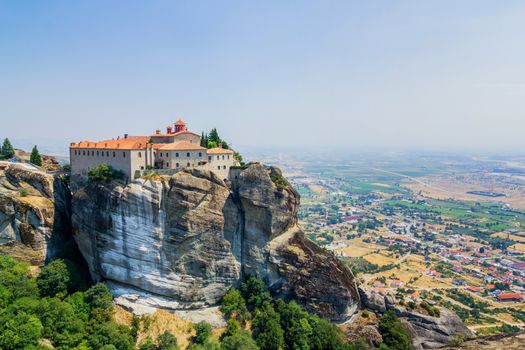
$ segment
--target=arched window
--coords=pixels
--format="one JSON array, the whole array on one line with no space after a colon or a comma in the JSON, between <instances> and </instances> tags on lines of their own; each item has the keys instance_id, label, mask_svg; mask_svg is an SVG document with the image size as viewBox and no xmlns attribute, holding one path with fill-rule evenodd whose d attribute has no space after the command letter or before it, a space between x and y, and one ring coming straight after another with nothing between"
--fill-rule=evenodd
<instances>
[{"instance_id":1,"label":"arched window","mask_svg":"<svg viewBox=\"0 0 525 350\"><path fill-rule=\"evenodd\" d=\"M229 156L228 154L227 159L230 159L230 155Z\"/></svg>"},{"instance_id":2,"label":"arched window","mask_svg":"<svg viewBox=\"0 0 525 350\"><path fill-rule=\"evenodd\" d=\"M123 157L125 158L126 157L126 153L124 151L123 153Z\"/></svg>"},{"instance_id":3,"label":"arched window","mask_svg":"<svg viewBox=\"0 0 525 350\"><path fill-rule=\"evenodd\" d=\"M106 151L106 156L109 157L109 151Z\"/></svg>"},{"instance_id":4,"label":"arched window","mask_svg":"<svg viewBox=\"0 0 525 350\"><path fill-rule=\"evenodd\" d=\"M113 152L113 157L117 156L116 155L116 152Z\"/></svg>"},{"instance_id":5,"label":"arched window","mask_svg":"<svg viewBox=\"0 0 525 350\"><path fill-rule=\"evenodd\" d=\"M168 169L169 165L169 162L166 162L166 166Z\"/></svg>"},{"instance_id":6,"label":"arched window","mask_svg":"<svg viewBox=\"0 0 525 350\"><path fill-rule=\"evenodd\" d=\"M142 156L141 152L138 152L138 157L141 158L142 158Z\"/></svg>"},{"instance_id":7,"label":"arched window","mask_svg":"<svg viewBox=\"0 0 525 350\"><path fill-rule=\"evenodd\" d=\"M218 166L218 170L222 169L220 168L222 167Z\"/></svg>"},{"instance_id":8,"label":"arched window","mask_svg":"<svg viewBox=\"0 0 525 350\"><path fill-rule=\"evenodd\" d=\"M223 161L225 158L224 154L222 157Z\"/></svg>"},{"instance_id":9,"label":"arched window","mask_svg":"<svg viewBox=\"0 0 525 350\"><path fill-rule=\"evenodd\" d=\"M179 163L176 163L176 167L178 168L180 166Z\"/></svg>"},{"instance_id":10,"label":"arched window","mask_svg":"<svg viewBox=\"0 0 525 350\"><path fill-rule=\"evenodd\" d=\"M187 166L188 167L190 167L190 163L188 161Z\"/></svg>"},{"instance_id":11,"label":"arched window","mask_svg":"<svg viewBox=\"0 0 525 350\"><path fill-rule=\"evenodd\" d=\"M85 155L85 150L83 150L83 155Z\"/></svg>"},{"instance_id":12,"label":"arched window","mask_svg":"<svg viewBox=\"0 0 525 350\"><path fill-rule=\"evenodd\" d=\"M190 152L187 152L187 157L190 157Z\"/></svg>"},{"instance_id":13,"label":"arched window","mask_svg":"<svg viewBox=\"0 0 525 350\"><path fill-rule=\"evenodd\" d=\"M202 152L199 152L199 157L202 157Z\"/></svg>"},{"instance_id":14,"label":"arched window","mask_svg":"<svg viewBox=\"0 0 525 350\"><path fill-rule=\"evenodd\" d=\"M212 156L208 156L209 161L213 160L212 159Z\"/></svg>"},{"instance_id":15,"label":"arched window","mask_svg":"<svg viewBox=\"0 0 525 350\"><path fill-rule=\"evenodd\" d=\"M91 152L91 156L95 156L93 155L95 154L93 150ZM88 150L88 152L89 152L89 151Z\"/></svg>"},{"instance_id":16,"label":"arched window","mask_svg":"<svg viewBox=\"0 0 525 350\"><path fill-rule=\"evenodd\" d=\"M99 151L98 152L97 150L96 155L99 156Z\"/></svg>"},{"instance_id":17,"label":"arched window","mask_svg":"<svg viewBox=\"0 0 525 350\"><path fill-rule=\"evenodd\" d=\"M223 169L226 169L226 166L224 164Z\"/></svg>"},{"instance_id":18,"label":"arched window","mask_svg":"<svg viewBox=\"0 0 525 350\"><path fill-rule=\"evenodd\" d=\"M177 151L175 155L177 156L175 157L179 157L179 153Z\"/></svg>"}]
</instances>

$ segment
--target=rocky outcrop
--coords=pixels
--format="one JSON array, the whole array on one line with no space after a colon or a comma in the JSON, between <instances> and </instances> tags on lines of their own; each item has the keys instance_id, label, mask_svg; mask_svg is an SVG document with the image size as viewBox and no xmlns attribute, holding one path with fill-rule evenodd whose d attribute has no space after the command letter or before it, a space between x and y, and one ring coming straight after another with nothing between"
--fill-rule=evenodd
<instances>
[{"instance_id":1,"label":"rocky outcrop","mask_svg":"<svg viewBox=\"0 0 525 350\"><path fill-rule=\"evenodd\" d=\"M0 252L11 254L35 264L41 264L50 259L61 256L74 249L74 242L71 235L70 224L70 192L66 183L61 177L48 174L28 164L0 162Z\"/></svg>"},{"instance_id":2,"label":"rocky outcrop","mask_svg":"<svg viewBox=\"0 0 525 350\"><path fill-rule=\"evenodd\" d=\"M230 287L238 286L244 275L257 275L266 280L274 293L280 296L296 298L310 310L334 320L345 321L358 309L359 297L351 272L328 253L307 240L297 225L296 215L299 203L299 195L285 181L278 170L258 164L252 164L245 169L234 171L231 183L226 183L211 172L196 169L181 171L172 176L149 180L140 179L129 184L86 183L79 179L75 180L72 221L76 240L94 278L107 280L119 285L119 289L128 288L130 295L151 294L149 302L167 305L172 309L188 309L205 307L216 304Z\"/></svg>"},{"instance_id":3,"label":"rocky outcrop","mask_svg":"<svg viewBox=\"0 0 525 350\"><path fill-rule=\"evenodd\" d=\"M395 297L389 294L381 294L365 287L360 287L359 290L363 307L376 312L382 313L387 311L391 311L395 312L409 333L415 350L439 348L450 344L456 339L467 339L474 336L473 332L469 330L455 313L445 308L439 307L440 317L434 317L415 310L410 310L396 302Z\"/></svg>"}]
</instances>

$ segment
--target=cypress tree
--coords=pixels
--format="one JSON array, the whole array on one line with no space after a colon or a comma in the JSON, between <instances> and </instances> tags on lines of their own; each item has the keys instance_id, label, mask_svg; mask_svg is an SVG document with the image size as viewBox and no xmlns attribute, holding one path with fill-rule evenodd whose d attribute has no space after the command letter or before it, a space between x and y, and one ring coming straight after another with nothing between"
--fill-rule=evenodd
<instances>
[{"instance_id":1,"label":"cypress tree","mask_svg":"<svg viewBox=\"0 0 525 350\"><path fill-rule=\"evenodd\" d=\"M201 133L200 146L202 147L206 147L205 141L205 137L204 132Z\"/></svg>"},{"instance_id":2,"label":"cypress tree","mask_svg":"<svg viewBox=\"0 0 525 350\"><path fill-rule=\"evenodd\" d=\"M36 145L35 145L32 150L30 157L30 162L35 165L40 166L42 165L42 159L40 154L38 150Z\"/></svg>"},{"instance_id":3,"label":"cypress tree","mask_svg":"<svg viewBox=\"0 0 525 350\"><path fill-rule=\"evenodd\" d=\"M14 156L14 151L13 147L10 142L8 138L6 138L3 143L2 148L2 155L7 158L10 158Z\"/></svg>"}]
</instances>

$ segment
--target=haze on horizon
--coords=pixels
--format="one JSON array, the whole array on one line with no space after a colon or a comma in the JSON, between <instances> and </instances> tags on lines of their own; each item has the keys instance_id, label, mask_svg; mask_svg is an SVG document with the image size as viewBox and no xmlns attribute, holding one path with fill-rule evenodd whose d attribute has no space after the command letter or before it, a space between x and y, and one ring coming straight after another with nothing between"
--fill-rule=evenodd
<instances>
[{"instance_id":1,"label":"haze on horizon","mask_svg":"<svg viewBox=\"0 0 525 350\"><path fill-rule=\"evenodd\" d=\"M388 148L499 151L522 150L525 146L525 20L525 2L476 0L456 1L268 1L260 2L238 1L16 1L0 0L0 137L48 143L106 139L125 134L148 134L182 117L196 133L216 126L223 137L237 146Z\"/></svg>"}]
</instances>

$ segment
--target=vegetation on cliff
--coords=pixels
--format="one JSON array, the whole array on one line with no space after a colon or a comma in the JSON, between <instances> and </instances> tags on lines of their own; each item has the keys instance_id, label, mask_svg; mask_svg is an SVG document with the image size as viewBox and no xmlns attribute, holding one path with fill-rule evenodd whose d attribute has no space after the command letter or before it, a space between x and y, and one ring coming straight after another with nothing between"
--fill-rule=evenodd
<instances>
[{"instance_id":1,"label":"vegetation on cliff","mask_svg":"<svg viewBox=\"0 0 525 350\"><path fill-rule=\"evenodd\" d=\"M98 167L89 170L88 175L88 179L91 181L100 181L109 182L118 179L122 179L124 176L123 172L118 170L113 169L112 167L105 163L101 163Z\"/></svg>"},{"instance_id":2,"label":"vegetation on cliff","mask_svg":"<svg viewBox=\"0 0 525 350\"><path fill-rule=\"evenodd\" d=\"M8 159L14 156L15 152L14 153L14 149L8 138L5 138L0 148L0 159Z\"/></svg>"},{"instance_id":3,"label":"vegetation on cliff","mask_svg":"<svg viewBox=\"0 0 525 350\"><path fill-rule=\"evenodd\" d=\"M30 155L30 163L31 163L38 166L42 166L42 158L40 154L36 145L35 145L32 150L31 154Z\"/></svg>"},{"instance_id":4,"label":"vegetation on cliff","mask_svg":"<svg viewBox=\"0 0 525 350\"><path fill-rule=\"evenodd\" d=\"M265 350L293 349L330 350L362 349L367 348L362 342L354 343L345 342L343 334L337 326L327 320L310 313L294 301L286 302L280 299L273 299L265 288L264 282L257 278L251 277L241 285L240 290L230 289L224 297L222 302L221 309L228 320L228 332L234 336L245 341L247 347L238 347L230 349L240 349L251 348ZM251 331L251 339L247 336L249 327ZM253 347L252 338L258 347Z\"/></svg>"}]
</instances>

